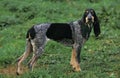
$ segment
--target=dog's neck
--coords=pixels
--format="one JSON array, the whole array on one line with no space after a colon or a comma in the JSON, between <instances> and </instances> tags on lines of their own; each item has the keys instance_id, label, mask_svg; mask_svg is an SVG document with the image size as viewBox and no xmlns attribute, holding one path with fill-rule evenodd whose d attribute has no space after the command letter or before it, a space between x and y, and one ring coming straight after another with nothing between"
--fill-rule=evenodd
<instances>
[{"instance_id":1,"label":"dog's neck","mask_svg":"<svg viewBox=\"0 0 120 78\"><path fill-rule=\"evenodd\" d=\"M81 31L83 38L87 39L87 41L90 35L90 33L92 29L92 23L84 23L83 21L79 21L79 23L81 26Z\"/></svg>"}]
</instances>

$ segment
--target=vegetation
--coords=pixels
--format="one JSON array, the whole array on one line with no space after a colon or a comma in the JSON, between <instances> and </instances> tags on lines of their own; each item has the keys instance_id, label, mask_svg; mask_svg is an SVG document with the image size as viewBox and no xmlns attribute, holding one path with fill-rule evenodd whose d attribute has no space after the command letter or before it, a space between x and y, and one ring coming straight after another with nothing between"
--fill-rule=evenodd
<instances>
[{"instance_id":1,"label":"vegetation","mask_svg":"<svg viewBox=\"0 0 120 78\"><path fill-rule=\"evenodd\" d=\"M120 78L120 25L120 9L119 11L120 5L119 7L120 0L0 0L0 78ZM80 72L74 72L72 68L69 64L71 53L71 48L55 42L54 41L50 41L46 46L44 54L41 56L37 63L33 72L28 71L27 67L24 68L24 73L18 77L15 72L16 70L16 60L23 52L25 48L25 38L26 32L29 28L35 24L37 24L47 22L68 22L77 20L82 18L83 13L86 8L94 8L99 18L101 25L101 33L100 38L96 40L93 33L91 33L91 37L90 38L86 43L82 50L81 57L81 65L82 71ZM28 59L24 61L23 66L27 66L27 62L29 58Z\"/></svg>"}]
</instances>

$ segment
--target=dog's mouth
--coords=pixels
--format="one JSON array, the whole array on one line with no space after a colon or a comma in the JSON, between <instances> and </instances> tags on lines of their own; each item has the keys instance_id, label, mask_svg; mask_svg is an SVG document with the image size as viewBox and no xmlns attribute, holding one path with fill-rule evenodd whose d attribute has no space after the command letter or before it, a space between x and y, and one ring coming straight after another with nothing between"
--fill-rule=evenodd
<instances>
[{"instance_id":1,"label":"dog's mouth","mask_svg":"<svg viewBox=\"0 0 120 78\"><path fill-rule=\"evenodd\" d=\"M90 24L94 22L91 20L86 20L86 24Z\"/></svg>"}]
</instances>

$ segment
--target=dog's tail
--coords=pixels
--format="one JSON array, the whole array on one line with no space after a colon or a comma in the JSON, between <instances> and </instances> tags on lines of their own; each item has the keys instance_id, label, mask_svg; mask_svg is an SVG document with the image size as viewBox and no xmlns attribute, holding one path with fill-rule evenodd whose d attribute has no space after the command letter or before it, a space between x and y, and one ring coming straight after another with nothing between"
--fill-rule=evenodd
<instances>
[{"instance_id":1,"label":"dog's tail","mask_svg":"<svg viewBox=\"0 0 120 78\"><path fill-rule=\"evenodd\" d=\"M29 32L27 36L29 36L25 38L30 42L32 37L31 38L31 34Z\"/></svg>"},{"instance_id":2,"label":"dog's tail","mask_svg":"<svg viewBox=\"0 0 120 78\"><path fill-rule=\"evenodd\" d=\"M32 27L28 30L26 35L26 39L30 40L35 38L35 34L36 34L34 27L35 26Z\"/></svg>"}]
</instances>

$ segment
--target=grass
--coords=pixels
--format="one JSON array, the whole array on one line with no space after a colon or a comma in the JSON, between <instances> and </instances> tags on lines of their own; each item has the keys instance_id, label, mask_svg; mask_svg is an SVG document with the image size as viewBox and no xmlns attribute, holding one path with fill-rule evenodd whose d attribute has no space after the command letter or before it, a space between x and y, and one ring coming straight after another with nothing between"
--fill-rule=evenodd
<instances>
[{"instance_id":1,"label":"grass","mask_svg":"<svg viewBox=\"0 0 120 78\"><path fill-rule=\"evenodd\" d=\"M80 78L78 77L85 78L119 78L120 76L120 41L119 43L120 37L120 32L119 34L120 29L119 16L120 18L119 4L120 0L102 0L100 1L96 0L92 0L93 2L91 3L87 0L82 1L76 0L63 0L59 1L53 0L45 0L47 1L39 0L24 0L18 1L20 0L1 0L0 3L0 35L0 78ZM50 41L46 46L45 51L38 61L33 72L28 71L26 65L27 62L30 58L24 61L23 66L25 66L25 72L22 75L18 76L15 75L16 67L16 60L23 52L25 48L25 38L26 32L29 28L35 24L47 22L68 22L76 20L81 18L83 13L83 11L87 8L94 8L99 18L101 26L101 33L100 38L96 40L92 31L90 38L86 43L82 49L81 56L81 64L82 71L80 72L74 72L69 64L71 53L71 47L67 47L59 43L53 42L55 41Z\"/></svg>"}]
</instances>

